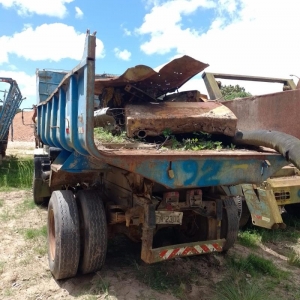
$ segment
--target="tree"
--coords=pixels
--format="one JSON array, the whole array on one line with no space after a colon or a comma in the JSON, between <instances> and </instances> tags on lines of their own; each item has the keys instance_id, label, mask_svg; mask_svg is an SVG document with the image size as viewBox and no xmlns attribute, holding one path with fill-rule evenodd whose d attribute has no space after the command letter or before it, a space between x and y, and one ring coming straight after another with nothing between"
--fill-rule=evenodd
<instances>
[{"instance_id":1,"label":"tree","mask_svg":"<svg viewBox=\"0 0 300 300\"><path fill-rule=\"evenodd\" d=\"M226 85L222 86L222 84L220 88L224 100L233 100L237 98L242 98L252 96L251 93L246 92L245 89L246 88L241 87L238 85L232 86L234 85Z\"/></svg>"}]
</instances>

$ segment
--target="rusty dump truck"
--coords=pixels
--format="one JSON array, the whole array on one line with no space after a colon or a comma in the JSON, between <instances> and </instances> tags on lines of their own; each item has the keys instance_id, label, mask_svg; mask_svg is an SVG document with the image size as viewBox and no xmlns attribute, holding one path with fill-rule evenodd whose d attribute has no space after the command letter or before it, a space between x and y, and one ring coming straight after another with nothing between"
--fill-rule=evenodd
<instances>
[{"instance_id":1,"label":"rusty dump truck","mask_svg":"<svg viewBox=\"0 0 300 300\"><path fill-rule=\"evenodd\" d=\"M87 33L84 54L80 63L71 72L37 71L38 96L36 129L39 142L43 147L35 150L33 188L34 201L38 204L48 203L48 242L50 271L57 280L74 276L79 272L84 274L100 270L105 261L108 238L120 233L141 244L141 259L148 264L179 257L225 251L233 246L237 237L244 199L247 194L260 195L259 186L290 163L299 168L300 141L288 132L280 132L264 123L257 122L253 128L246 125L248 114L243 115L241 120L233 104L217 102L213 91L217 91L213 75L203 73L211 99L197 91L177 92L178 88L195 75L204 70L207 65L188 56L173 60L158 71L143 65L127 69L121 76L95 75L95 36ZM293 85L290 91L278 93L272 96L275 102L287 94L298 103L300 93ZM264 217L262 208L256 208L256 214ZM210 140L203 140L208 134Z\"/></svg>"}]
</instances>

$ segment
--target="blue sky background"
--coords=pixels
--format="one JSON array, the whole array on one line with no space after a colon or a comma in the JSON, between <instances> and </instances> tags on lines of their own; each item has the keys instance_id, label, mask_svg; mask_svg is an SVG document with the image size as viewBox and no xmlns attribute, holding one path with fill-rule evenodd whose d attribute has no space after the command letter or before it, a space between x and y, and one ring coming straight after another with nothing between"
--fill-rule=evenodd
<instances>
[{"instance_id":1,"label":"blue sky background","mask_svg":"<svg viewBox=\"0 0 300 300\"><path fill-rule=\"evenodd\" d=\"M300 76L300 62L298 58L300 53L299 18L300 0L126 0L93 1L73 0L0 0L0 76L16 79L26 100L21 107L30 107L36 102L35 69L56 69L69 70L76 66L82 55L86 28L97 32L97 52L96 73L104 73L121 74L129 67L139 64L149 65L154 68L164 64L176 57L186 54L211 65L205 71L289 78L291 73ZM257 94L281 90L279 85L257 84L242 84L251 94ZM199 89L202 93L206 92L200 74L187 83L183 89Z\"/></svg>"}]
</instances>

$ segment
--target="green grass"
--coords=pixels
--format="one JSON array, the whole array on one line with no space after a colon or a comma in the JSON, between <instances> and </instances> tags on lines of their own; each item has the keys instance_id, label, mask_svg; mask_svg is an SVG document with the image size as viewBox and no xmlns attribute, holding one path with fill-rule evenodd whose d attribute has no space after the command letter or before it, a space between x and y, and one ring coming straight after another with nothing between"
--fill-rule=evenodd
<instances>
[{"instance_id":1,"label":"green grass","mask_svg":"<svg viewBox=\"0 0 300 300\"><path fill-rule=\"evenodd\" d=\"M238 240L240 244L249 248L257 248L262 239L262 236L255 230L249 231L251 230L248 230L244 231L240 231L238 235Z\"/></svg>"},{"instance_id":2,"label":"green grass","mask_svg":"<svg viewBox=\"0 0 300 300\"><path fill-rule=\"evenodd\" d=\"M8 209L5 209L0 215L0 221L2 221L6 222L12 219L16 218L16 215Z\"/></svg>"},{"instance_id":3,"label":"green grass","mask_svg":"<svg viewBox=\"0 0 300 300\"><path fill-rule=\"evenodd\" d=\"M27 189L31 188L32 184L33 168L33 159L19 159L13 156L11 156L2 161L2 163L0 166L0 190L8 190L11 188L18 188Z\"/></svg>"},{"instance_id":4,"label":"green grass","mask_svg":"<svg viewBox=\"0 0 300 300\"><path fill-rule=\"evenodd\" d=\"M167 262L153 265L140 266L136 263L137 272L135 272L137 279L152 289L159 292L164 293L170 293L174 296L180 299L185 299L185 292L188 284L193 281L194 276L192 270L190 275L170 271L171 263Z\"/></svg>"},{"instance_id":5,"label":"green grass","mask_svg":"<svg viewBox=\"0 0 300 300\"><path fill-rule=\"evenodd\" d=\"M164 148L170 148L174 150L191 150L195 151L208 150L219 150L223 148L222 142L218 141L212 141L212 135L200 132L196 132L192 133L189 137L185 139L179 138L172 134L169 129L165 129L162 135L167 139ZM147 143L144 139L141 140L137 138L127 138L125 130L119 135L114 135L110 132L101 127L96 127L98 128L94 128L94 139L102 142L103 143L130 143L140 141ZM235 146L231 144L230 149L234 150Z\"/></svg>"},{"instance_id":6,"label":"green grass","mask_svg":"<svg viewBox=\"0 0 300 300\"><path fill-rule=\"evenodd\" d=\"M126 139L126 133L124 132L121 133L121 135L114 135L110 132L101 127L96 127L98 128L94 128L94 139L101 141L103 143L128 143L129 141L130 140Z\"/></svg>"},{"instance_id":7,"label":"green grass","mask_svg":"<svg viewBox=\"0 0 300 300\"><path fill-rule=\"evenodd\" d=\"M114 291L113 291L109 282L100 275L97 272L96 275L93 281L93 290L97 293L101 294L104 298L105 299L109 299L114 295Z\"/></svg>"},{"instance_id":8,"label":"green grass","mask_svg":"<svg viewBox=\"0 0 300 300\"><path fill-rule=\"evenodd\" d=\"M288 258L288 264L295 266L300 268L300 257L299 253L297 253L293 250L289 253Z\"/></svg>"},{"instance_id":9,"label":"green grass","mask_svg":"<svg viewBox=\"0 0 300 300\"><path fill-rule=\"evenodd\" d=\"M22 211L26 211L34 209L37 207L32 198L28 198L23 201L23 202L19 207L18 205L18 209Z\"/></svg>"},{"instance_id":10,"label":"green grass","mask_svg":"<svg viewBox=\"0 0 300 300\"><path fill-rule=\"evenodd\" d=\"M4 203L4 200L0 199L0 208L3 207Z\"/></svg>"},{"instance_id":11,"label":"green grass","mask_svg":"<svg viewBox=\"0 0 300 300\"><path fill-rule=\"evenodd\" d=\"M255 254L249 254L246 258L240 257L239 258L232 256L230 256L227 262L228 265L231 270L238 273L240 272L247 273L254 277L259 274L268 275L275 278L280 279L285 279L289 277L289 273L280 269L271 261Z\"/></svg>"},{"instance_id":12,"label":"green grass","mask_svg":"<svg viewBox=\"0 0 300 300\"><path fill-rule=\"evenodd\" d=\"M45 243L43 248L43 246L35 247L34 250L38 255L43 256L47 254L48 252L47 244Z\"/></svg>"},{"instance_id":13,"label":"green grass","mask_svg":"<svg viewBox=\"0 0 300 300\"><path fill-rule=\"evenodd\" d=\"M272 299L268 295L267 291L264 290L256 281L252 282L249 282L243 279L237 282L225 281L217 284L216 295L214 298L216 300L265 300Z\"/></svg>"},{"instance_id":14,"label":"green grass","mask_svg":"<svg viewBox=\"0 0 300 300\"><path fill-rule=\"evenodd\" d=\"M279 229L273 230L257 227L251 227L245 230L240 231L239 236L239 240L240 244L250 248L254 248L260 243L276 243L284 241L288 241L293 243L297 243L300 238L300 219L286 214L283 216L283 220L287 227L286 229Z\"/></svg>"},{"instance_id":15,"label":"green grass","mask_svg":"<svg viewBox=\"0 0 300 300\"><path fill-rule=\"evenodd\" d=\"M3 273L4 269L5 262L4 261L0 261L0 275Z\"/></svg>"},{"instance_id":16,"label":"green grass","mask_svg":"<svg viewBox=\"0 0 300 300\"><path fill-rule=\"evenodd\" d=\"M7 288L6 290L5 288L3 293L5 297L9 297L13 295L13 290L11 288Z\"/></svg>"},{"instance_id":17,"label":"green grass","mask_svg":"<svg viewBox=\"0 0 300 300\"><path fill-rule=\"evenodd\" d=\"M30 240L35 239L42 236L42 237L46 237L47 235L47 227L45 224L43 227L36 229L32 228L26 229L24 231L24 235L25 239L26 239Z\"/></svg>"},{"instance_id":18,"label":"green grass","mask_svg":"<svg viewBox=\"0 0 300 300\"><path fill-rule=\"evenodd\" d=\"M177 139L179 138L174 135L173 135L170 129L165 129L163 132L164 137L169 139L168 143L164 144L167 145L172 149L185 150L199 151L204 150L221 150L223 147L222 142L218 141L213 141L211 135L206 133L199 132L195 132L191 134L188 135L190 136L185 139L186 138Z\"/></svg>"}]
</instances>

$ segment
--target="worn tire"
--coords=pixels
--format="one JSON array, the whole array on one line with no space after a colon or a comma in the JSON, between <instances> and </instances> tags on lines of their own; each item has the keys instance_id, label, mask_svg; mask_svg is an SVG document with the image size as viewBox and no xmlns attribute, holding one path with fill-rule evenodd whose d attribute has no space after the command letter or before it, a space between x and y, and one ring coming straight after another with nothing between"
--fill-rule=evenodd
<instances>
[{"instance_id":1,"label":"worn tire","mask_svg":"<svg viewBox=\"0 0 300 300\"><path fill-rule=\"evenodd\" d=\"M240 229L247 225L249 223L250 223L251 214L248 208L246 201L243 201L242 208L242 212L239 223L239 227Z\"/></svg>"},{"instance_id":2,"label":"worn tire","mask_svg":"<svg viewBox=\"0 0 300 300\"><path fill-rule=\"evenodd\" d=\"M233 199L226 199L224 200L223 201L224 205L223 210L223 216L221 224L221 238L225 238L226 240L223 247L223 251L226 251L233 246L237 238L239 227L239 221L238 210L236 205Z\"/></svg>"},{"instance_id":3,"label":"worn tire","mask_svg":"<svg viewBox=\"0 0 300 300\"><path fill-rule=\"evenodd\" d=\"M32 183L33 199L36 205L44 205L46 206L49 201L50 197L50 188L45 184L42 178L42 174L44 169L46 170L50 170L50 162L49 158L45 157L35 157L34 160L33 181ZM49 196L44 196L48 194Z\"/></svg>"},{"instance_id":4,"label":"worn tire","mask_svg":"<svg viewBox=\"0 0 300 300\"><path fill-rule=\"evenodd\" d=\"M38 196L38 192L43 184L43 181L41 179L35 178L35 171L33 174L33 181L32 185L33 197L34 203L37 205L45 205L45 207L48 201L49 201L49 197L40 197Z\"/></svg>"},{"instance_id":5,"label":"worn tire","mask_svg":"<svg viewBox=\"0 0 300 300\"><path fill-rule=\"evenodd\" d=\"M61 191L53 191L48 208L48 257L50 270L56 280L72 277L76 275L78 267L80 254L80 242L79 219L77 205L72 192L67 190Z\"/></svg>"},{"instance_id":6,"label":"worn tire","mask_svg":"<svg viewBox=\"0 0 300 300\"><path fill-rule=\"evenodd\" d=\"M101 197L98 191L94 190L82 190L77 193L76 198L80 217L81 239L81 256L79 266L79 271L84 274L94 272L100 270L104 264L107 250L107 226L105 210Z\"/></svg>"}]
</instances>

